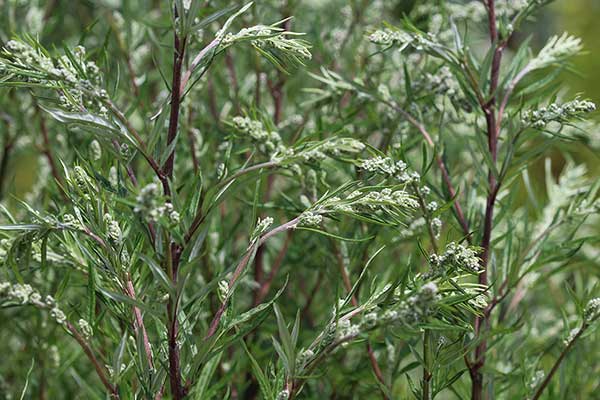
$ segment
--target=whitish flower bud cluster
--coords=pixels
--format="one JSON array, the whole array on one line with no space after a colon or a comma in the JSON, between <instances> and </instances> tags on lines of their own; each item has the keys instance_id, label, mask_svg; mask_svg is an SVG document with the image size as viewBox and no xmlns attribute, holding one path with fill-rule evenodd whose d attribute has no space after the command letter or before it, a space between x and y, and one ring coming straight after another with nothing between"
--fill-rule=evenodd
<instances>
[{"instance_id":1,"label":"whitish flower bud cluster","mask_svg":"<svg viewBox=\"0 0 600 400\"><path fill-rule=\"evenodd\" d=\"M122 143L120 146L119 150L121 155L124 157L128 157L130 154L130 149L128 144L126 143Z\"/></svg>"},{"instance_id":2,"label":"whitish flower bud cluster","mask_svg":"<svg viewBox=\"0 0 600 400\"><path fill-rule=\"evenodd\" d=\"M411 43L413 40L412 36L402 31L396 31L388 29L383 30L377 30L370 34L368 38L371 43L378 45L389 46L394 45L398 45L405 46Z\"/></svg>"},{"instance_id":3,"label":"whitish flower bud cluster","mask_svg":"<svg viewBox=\"0 0 600 400\"><path fill-rule=\"evenodd\" d=\"M126 270L129 265L131 261L131 259L128 251L126 247L123 247L121 251L120 256L121 265L124 270Z\"/></svg>"},{"instance_id":4,"label":"whitish flower bud cluster","mask_svg":"<svg viewBox=\"0 0 600 400\"><path fill-rule=\"evenodd\" d=\"M596 298L591 299L586 306L585 310L584 311L584 318L586 322L590 322L595 319L599 317L600 317L600 297L596 297Z\"/></svg>"},{"instance_id":5,"label":"whitish flower bud cluster","mask_svg":"<svg viewBox=\"0 0 600 400\"><path fill-rule=\"evenodd\" d=\"M575 328L570 330L568 335L567 336L563 341L564 346L568 346L575 338L579 332L579 328Z\"/></svg>"},{"instance_id":6,"label":"whitish flower bud cluster","mask_svg":"<svg viewBox=\"0 0 600 400\"><path fill-rule=\"evenodd\" d=\"M79 319L78 324L79 327L82 334L86 340L89 340L93 335L93 330L90 324L84 319Z\"/></svg>"},{"instance_id":7,"label":"whitish flower bud cluster","mask_svg":"<svg viewBox=\"0 0 600 400\"><path fill-rule=\"evenodd\" d=\"M354 214L355 213L374 214L379 211L395 214L401 213L403 209L415 209L419 207L417 200L404 190L393 190L389 188L385 188L380 191L373 191L365 192L358 190L351 193L344 199L337 197L332 197L325 202L319 205L318 210L320 214L325 214L333 212L337 212Z\"/></svg>"},{"instance_id":8,"label":"whitish flower bud cluster","mask_svg":"<svg viewBox=\"0 0 600 400\"><path fill-rule=\"evenodd\" d=\"M304 150L298 152L297 157L306 162L315 163L322 161L329 156L332 157L338 157L358 153L365 149L365 145L361 142L352 138L336 138L323 142Z\"/></svg>"},{"instance_id":9,"label":"whitish flower bud cluster","mask_svg":"<svg viewBox=\"0 0 600 400\"><path fill-rule=\"evenodd\" d=\"M427 211L431 212L435 212L438 208L438 205L436 201L431 201L426 205Z\"/></svg>"},{"instance_id":10,"label":"whitish flower bud cluster","mask_svg":"<svg viewBox=\"0 0 600 400\"><path fill-rule=\"evenodd\" d=\"M225 280L221 280L218 285L218 288L217 293L220 301L223 303L228 296L229 292L229 285L227 281Z\"/></svg>"},{"instance_id":11,"label":"whitish flower bud cluster","mask_svg":"<svg viewBox=\"0 0 600 400\"><path fill-rule=\"evenodd\" d=\"M156 182L152 182L141 189L136 199L136 205L134 209L135 213L141 213L155 208L159 198L160 198L161 194L159 186Z\"/></svg>"},{"instance_id":12,"label":"whitish flower bud cluster","mask_svg":"<svg viewBox=\"0 0 600 400\"><path fill-rule=\"evenodd\" d=\"M0 299L5 299L16 302L22 305L28 304L42 309L46 309L50 310L50 315L58 324L63 325L66 321L66 316L62 310L58 306L56 302L52 296L47 296L44 300L40 294L40 293L27 284L13 284L6 282L0 282Z\"/></svg>"},{"instance_id":13,"label":"whitish flower bud cluster","mask_svg":"<svg viewBox=\"0 0 600 400\"><path fill-rule=\"evenodd\" d=\"M370 312L365 315L364 316L361 321L361 326L365 328L366 329L370 329L376 326L377 323L379 318L376 312Z\"/></svg>"},{"instance_id":14,"label":"whitish flower bud cluster","mask_svg":"<svg viewBox=\"0 0 600 400\"><path fill-rule=\"evenodd\" d=\"M352 201L351 205L355 208L364 208L374 210L382 207L383 206L393 206L403 208L410 208L415 209L419 207L417 200L404 190L393 190L389 188L385 188L380 191L370 191L365 195L360 191L356 191L350 194L348 198Z\"/></svg>"},{"instance_id":15,"label":"whitish flower bud cluster","mask_svg":"<svg viewBox=\"0 0 600 400\"><path fill-rule=\"evenodd\" d=\"M110 184L113 188L117 188L118 186L119 180L117 168L115 166L111 166L109 170L108 179L108 180Z\"/></svg>"},{"instance_id":16,"label":"whitish flower bud cluster","mask_svg":"<svg viewBox=\"0 0 600 400\"><path fill-rule=\"evenodd\" d=\"M551 122L557 122L561 123L580 118L585 114L596 110L596 106L593 102L576 99L575 100L562 104L553 103L546 107L535 110L526 111L523 116L523 122L536 128L541 129Z\"/></svg>"},{"instance_id":17,"label":"whitish flower bud cluster","mask_svg":"<svg viewBox=\"0 0 600 400\"><path fill-rule=\"evenodd\" d=\"M441 335L438 340L437 345L438 349L442 348L450 343L449 342L448 337Z\"/></svg>"},{"instance_id":18,"label":"whitish flower bud cluster","mask_svg":"<svg viewBox=\"0 0 600 400\"><path fill-rule=\"evenodd\" d=\"M399 31L388 29L374 31L369 37L369 41L377 45L390 47L393 46L397 47L401 51L411 45L416 51L423 51L433 49L439 49L440 45L437 40L435 32L430 32L426 34L422 34L403 31Z\"/></svg>"},{"instance_id":19,"label":"whitish flower bud cluster","mask_svg":"<svg viewBox=\"0 0 600 400\"><path fill-rule=\"evenodd\" d=\"M89 146L89 150L90 156L93 161L97 161L101 159L102 155L102 150L100 144L97 140L93 140L90 144Z\"/></svg>"},{"instance_id":20,"label":"whitish flower bud cluster","mask_svg":"<svg viewBox=\"0 0 600 400\"><path fill-rule=\"evenodd\" d=\"M315 352L318 353L332 344L335 340L337 336L338 327L334 320L333 323L328 324L323 332L322 337L317 346Z\"/></svg>"},{"instance_id":21,"label":"whitish flower bud cluster","mask_svg":"<svg viewBox=\"0 0 600 400\"><path fill-rule=\"evenodd\" d=\"M537 370L533 376L531 378L528 385L530 390L535 390L543 380L545 376L545 372L541 370Z\"/></svg>"},{"instance_id":22,"label":"whitish flower bud cluster","mask_svg":"<svg viewBox=\"0 0 600 400\"><path fill-rule=\"evenodd\" d=\"M73 176L74 182L79 189L85 193L87 191L91 181L87 173L83 168L79 166L75 166L73 170Z\"/></svg>"},{"instance_id":23,"label":"whitish flower bud cluster","mask_svg":"<svg viewBox=\"0 0 600 400\"><path fill-rule=\"evenodd\" d=\"M472 1L464 3L451 3L449 2L445 4L445 7L455 20L462 19L468 19L472 21L481 21L486 18L487 14L485 7L480 1ZM430 9L427 5L423 5L424 12L429 13Z\"/></svg>"},{"instance_id":24,"label":"whitish flower bud cluster","mask_svg":"<svg viewBox=\"0 0 600 400\"><path fill-rule=\"evenodd\" d=\"M12 40L7 42L0 56L0 60L4 60L0 69L0 76L5 75L9 76L10 81L61 88L62 94L59 100L62 106L72 111L80 111L82 107L87 109L98 110L100 114L106 114L107 110L102 104L102 100L107 96L106 91L98 88L102 82L102 77L99 69L94 62L86 60L86 50L81 46L75 47L70 53L56 58L52 57L36 43L32 44L18 40Z\"/></svg>"},{"instance_id":25,"label":"whitish flower bud cluster","mask_svg":"<svg viewBox=\"0 0 600 400\"><path fill-rule=\"evenodd\" d=\"M388 309L384 311L371 311L364 315L360 322L354 324L348 319L341 319L335 324L329 325L334 328L335 336L335 340L339 342L347 342L358 336L361 332L365 332L373 329L380 325L398 323L406 325L413 325L425 321L432 313L440 297L437 285L433 282L429 282L424 285L411 296L401 301L392 309ZM324 333L324 337L317 347L321 349L333 342L330 329Z\"/></svg>"},{"instance_id":26,"label":"whitish flower bud cluster","mask_svg":"<svg viewBox=\"0 0 600 400\"><path fill-rule=\"evenodd\" d=\"M426 221L424 217L420 217L413 220L408 227L402 230L399 235L398 238L404 239L415 236L415 235L419 234L426 225Z\"/></svg>"},{"instance_id":27,"label":"whitish flower bud cluster","mask_svg":"<svg viewBox=\"0 0 600 400\"><path fill-rule=\"evenodd\" d=\"M57 368L60 366L60 360L61 360L59 351L57 346L55 345L51 345L48 349L48 357L52 366L52 367Z\"/></svg>"},{"instance_id":28,"label":"whitish flower bud cluster","mask_svg":"<svg viewBox=\"0 0 600 400\"><path fill-rule=\"evenodd\" d=\"M141 189L136 199L136 205L133 211L142 215L150 221L155 223L158 222L169 227L173 227L180 223L180 215L174 208L173 204L169 202L164 202L159 186L156 182L152 182Z\"/></svg>"},{"instance_id":29,"label":"whitish flower bud cluster","mask_svg":"<svg viewBox=\"0 0 600 400\"><path fill-rule=\"evenodd\" d=\"M508 18L510 18L517 14L520 11L529 5L529 3L534 3L538 0L500 0L502 1L497 1L496 6L496 11L497 15L501 16L505 16Z\"/></svg>"},{"instance_id":30,"label":"whitish flower bud cluster","mask_svg":"<svg viewBox=\"0 0 600 400\"><path fill-rule=\"evenodd\" d=\"M528 69L533 70L547 67L557 62L562 61L578 53L582 50L582 46L581 39L572 36L565 32L560 36L552 36L536 57L529 62Z\"/></svg>"},{"instance_id":31,"label":"whitish flower bud cluster","mask_svg":"<svg viewBox=\"0 0 600 400\"><path fill-rule=\"evenodd\" d=\"M249 136L258 147L258 150L268 155L272 155L275 153L285 151L285 146L282 144L280 135L275 131L271 131L266 128L262 122L245 117L237 116L233 118L232 122L235 128L240 132Z\"/></svg>"},{"instance_id":32,"label":"whitish flower bud cluster","mask_svg":"<svg viewBox=\"0 0 600 400\"><path fill-rule=\"evenodd\" d=\"M450 266L455 266L473 273L475 273L479 270L481 262L476 250L451 241L446 247L444 253L440 255L434 254L430 256L429 261L432 267L432 271L427 276L436 276L440 274L444 274L446 269Z\"/></svg>"},{"instance_id":33,"label":"whitish flower bud cluster","mask_svg":"<svg viewBox=\"0 0 600 400\"><path fill-rule=\"evenodd\" d=\"M359 167L363 170L388 177L392 177L404 184L412 183L416 183L420 181L420 175L415 171L409 171L405 162L401 160L396 161L388 157L376 156L372 158L363 160L359 163Z\"/></svg>"},{"instance_id":34,"label":"whitish flower bud cluster","mask_svg":"<svg viewBox=\"0 0 600 400\"><path fill-rule=\"evenodd\" d=\"M438 288L434 282L429 282L421 287L419 291L401 302L396 310L388 310L387 315L383 314L384 322L393 322L397 321L408 325L412 325L426 320L431 313L439 299Z\"/></svg>"},{"instance_id":35,"label":"whitish flower bud cluster","mask_svg":"<svg viewBox=\"0 0 600 400\"><path fill-rule=\"evenodd\" d=\"M8 239L0 239L0 257L4 257L5 256L12 245L10 240Z\"/></svg>"},{"instance_id":36,"label":"whitish flower bud cluster","mask_svg":"<svg viewBox=\"0 0 600 400\"><path fill-rule=\"evenodd\" d=\"M340 157L358 153L365 149L365 145L356 139L350 138L334 138L321 142L315 144L311 144L300 150L296 151L292 148L284 145L279 134L275 131L271 131L260 121L254 120L248 117L237 116L232 119L232 124L236 130L248 136L256 145L259 151L267 155L273 160L280 160L297 161L309 163L318 163L329 157Z\"/></svg>"},{"instance_id":37,"label":"whitish flower bud cluster","mask_svg":"<svg viewBox=\"0 0 600 400\"><path fill-rule=\"evenodd\" d=\"M387 324L398 323L406 325L413 325L425 321L432 313L440 297L437 285L433 282L429 282L424 285L415 293L404 300L400 301L393 309L389 309L382 312L377 312L373 311L366 314L362 319L359 325L352 325L356 328L348 327L346 333L356 336L359 331L364 331L372 329L382 324Z\"/></svg>"},{"instance_id":38,"label":"whitish flower bud cluster","mask_svg":"<svg viewBox=\"0 0 600 400\"><path fill-rule=\"evenodd\" d=\"M308 60L312 58L309 45L305 41L294 38L294 36L300 36L300 33L284 31L283 29L271 26L259 25L241 29L237 34L228 33L222 38L221 47L227 47L236 42L245 41L250 41L253 46L262 49L274 49L282 52L289 56L297 58L297 61L304 60Z\"/></svg>"},{"instance_id":39,"label":"whitish flower bud cluster","mask_svg":"<svg viewBox=\"0 0 600 400\"><path fill-rule=\"evenodd\" d=\"M106 213L104 216L104 220L106 227L107 235L111 241L117 244L121 242L122 236L122 231L117 221L113 219L110 214Z\"/></svg>"},{"instance_id":40,"label":"whitish flower bud cluster","mask_svg":"<svg viewBox=\"0 0 600 400\"><path fill-rule=\"evenodd\" d=\"M441 232L443 223L442 223L441 219L436 217L431 220L431 227L435 237L437 240L440 236Z\"/></svg>"},{"instance_id":41,"label":"whitish flower bud cluster","mask_svg":"<svg viewBox=\"0 0 600 400\"><path fill-rule=\"evenodd\" d=\"M317 227L321 225L323 219L322 215L319 214L312 211L305 211L300 215L299 219L298 226Z\"/></svg>"},{"instance_id":42,"label":"whitish flower bud cluster","mask_svg":"<svg viewBox=\"0 0 600 400\"><path fill-rule=\"evenodd\" d=\"M290 393L287 389L283 389L285 390L280 391L277 396L276 399L277 400L288 400L290 395Z\"/></svg>"},{"instance_id":43,"label":"whitish flower bud cluster","mask_svg":"<svg viewBox=\"0 0 600 400\"><path fill-rule=\"evenodd\" d=\"M306 350L301 351L298 357L298 364L303 367L304 366L313 358L315 354L314 351L310 349L306 349Z\"/></svg>"},{"instance_id":44,"label":"whitish flower bud cluster","mask_svg":"<svg viewBox=\"0 0 600 400\"><path fill-rule=\"evenodd\" d=\"M469 305L470 303L473 307L481 309L485 309L488 305L488 300L486 295L482 293L480 293L476 295L476 296L469 300ZM466 292L469 293L477 293L479 292L472 289L467 289Z\"/></svg>"},{"instance_id":45,"label":"whitish flower bud cluster","mask_svg":"<svg viewBox=\"0 0 600 400\"><path fill-rule=\"evenodd\" d=\"M62 223L66 228L75 229L81 229L82 227L80 221L75 218L72 214L65 214L62 218Z\"/></svg>"},{"instance_id":46,"label":"whitish flower bud cluster","mask_svg":"<svg viewBox=\"0 0 600 400\"><path fill-rule=\"evenodd\" d=\"M377 156L370 159L363 160L360 164L360 168L365 170L369 172L372 172L384 175L394 175L402 172L406 170L407 166L402 160L395 161L388 157Z\"/></svg>"},{"instance_id":47,"label":"whitish flower bud cluster","mask_svg":"<svg viewBox=\"0 0 600 400\"><path fill-rule=\"evenodd\" d=\"M345 319L339 321L337 325L336 338L339 341L344 341L349 339L355 337L360 334L360 326L357 324L353 324L349 319Z\"/></svg>"},{"instance_id":48,"label":"whitish flower bud cluster","mask_svg":"<svg viewBox=\"0 0 600 400\"><path fill-rule=\"evenodd\" d=\"M429 93L447 95L454 98L460 94L460 87L448 66L443 66L434 73L426 73L425 88Z\"/></svg>"},{"instance_id":49,"label":"whitish flower bud cluster","mask_svg":"<svg viewBox=\"0 0 600 400\"><path fill-rule=\"evenodd\" d=\"M167 226L174 226L180 223L180 215L174 208L173 204L169 202L165 202L164 204L156 207L150 210L148 215L151 221L155 222L164 221Z\"/></svg>"},{"instance_id":50,"label":"whitish flower bud cluster","mask_svg":"<svg viewBox=\"0 0 600 400\"><path fill-rule=\"evenodd\" d=\"M470 112L471 106L465 98L459 83L448 66L444 65L433 73L426 73L424 79L420 82L418 82L418 89L436 96L436 102L441 102L445 99L449 99L456 109L461 109Z\"/></svg>"},{"instance_id":51,"label":"whitish flower bud cluster","mask_svg":"<svg viewBox=\"0 0 600 400\"><path fill-rule=\"evenodd\" d=\"M273 218L269 217L266 217L262 219L259 218L253 233L252 232L252 237L255 238L259 237L261 235L266 232L273 223Z\"/></svg>"}]
</instances>

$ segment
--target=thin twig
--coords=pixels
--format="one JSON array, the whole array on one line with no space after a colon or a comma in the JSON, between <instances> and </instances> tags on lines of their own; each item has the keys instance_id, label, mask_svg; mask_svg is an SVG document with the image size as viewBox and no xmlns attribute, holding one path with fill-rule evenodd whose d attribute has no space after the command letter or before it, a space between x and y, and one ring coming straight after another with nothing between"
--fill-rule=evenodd
<instances>
[{"instance_id":1,"label":"thin twig","mask_svg":"<svg viewBox=\"0 0 600 400\"><path fill-rule=\"evenodd\" d=\"M429 368L430 363L429 358L430 349L429 348L431 331L425 327L423 335L423 360L424 362L422 376L422 400L428 400L431 398L430 389L430 382L433 376ZM431 224L431 216L429 211L426 206L425 201L417 184L413 183L412 185L414 193L416 193L419 204L427 225L433 251L437 254L438 252L437 240Z\"/></svg>"},{"instance_id":2,"label":"thin twig","mask_svg":"<svg viewBox=\"0 0 600 400\"><path fill-rule=\"evenodd\" d=\"M531 400L535 400L539 399L545 389L546 388L566 356L570 351L576 342L585 331L588 325L584 322L581 327L577 332L575 336L571 339L556 361L547 375L536 391Z\"/></svg>"},{"instance_id":3,"label":"thin twig","mask_svg":"<svg viewBox=\"0 0 600 400\"><path fill-rule=\"evenodd\" d=\"M190 78L192 74L197 67L207 54L218 46L222 39L221 37L215 37L207 46L203 48L193 60L188 70L183 75L178 83L179 93L181 94L185 93L185 89Z\"/></svg>"},{"instance_id":4,"label":"thin twig","mask_svg":"<svg viewBox=\"0 0 600 400\"><path fill-rule=\"evenodd\" d=\"M430 343L430 333L431 333L429 329L425 329L423 336L423 360L424 364L423 371L423 391L422 400L431 400L430 386L430 382L433 376L429 369L430 359L429 361L430 351L429 347Z\"/></svg>"},{"instance_id":5,"label":"thin twig","mask_svg":"<svg viewBox=\"0 0 600 400\"><path fill-rule=\"evenodd\" d=\"M56 182L63 200L67 200L68 198L62 186L63 180L60 174L59 174L57 166L52 153L51 148L47 126L43 117L41 113L39 113L39 119L40 130L42 135L43 145L42 152L47 160L49 166L53 177Z\"/></svg>"},{"instance_id":6,"label":"thin twig","mask_svg":"<svg viewBox=\"0 0 600 400\"><path fill-rule=\"evenodd\" d=\"M489 101L481 106L486 120L488 143L488 149L492 163L496 163L497 157L497 148L499 132L496 122L496 101L502 55L506 43L500 42L497 28L495 0L487 0L488 24L491 45L494 50L490 74ZM495 174L491 168L488 174L488 193L485 212L482 241L480 246L483 250L481 255L483 270L479 275L479 284L487 286L488 282L487 274L493 226L494 208L499 187ZM470 371L472 379L472 400L479 400L483 399L483 375L481 371L485 364L485 359L487 348L487 341L482 338L475 350L475 358ZM475 318L475 335L479 336L484 326L488 323L487 313Z\"/></svg>"},{"instance_id":7,"label":"thin twig","mask_svg":"<svg viewBox=\"0 0 600 400\"><path fill-rule=\"evenodd\" d=\"M269 292L271 286L284 260L291 241L294 232L290 229L287 233L285 240L272 265L271 270L266 280L262 283L257 292L254 302L255 306L262 302Z\"/></svg>"},{"instance_id":8,"label":"thin twig","mask_svg":"<svg viewBox=\"0 0 600 400\"><path fill-rule=\"evenodd\" d=\"M188 125L186 130L188 135L188 142L190 151L190 155L191 155L194 174L198 174L199 170L199 163L198 159L196 155L196 145L194 136L193 132L191 128L193 121L193 111L190 106L188 113Z\"/></svg>"},{"instance_id":9,"label":"thin twig","mask_svg":"<svg viewBox=\"0 0 600 400\"><path fill-rule=\"evenodd\" d=\"M334 240L331 240L334 251L344 286L349 294L352 290L352 284L348 275L343 257ZM367 341L367 352L372 369L378 381L385 387L387 387L384 377L373 350L370 341ZM351 302L354 307L359 307L359 303L357 297L353 294L351 297ZM388 399L386 393L382 391L382 395L384 399Z\"/></svg>"},{"instance_id":10,"label":"thin twig","mask_svg":"<svg viewBox=\"0 0 600 400\"><path fill-rule=\"evenodd\" d=\"M528 65L520 71L510 83L504 95L498 110L498 114L496 126L496 132L498 133L500 132L501 124L505 109L507 105L511 95L519 82L530 72L530 66Z\"/></svg>"},{"instance_id":11,"label":"thin twig","mask_svg":"<svg viewBox=\"0 0 600 400\"><path fill-rule=\"evenodd\" d=\"M465 216L459 201L456 197L456 192L447 169L441 156L436 151L435 156L435 161L442 175L442 178L450 197L454 199L453 203L457 218L466 237L469 243L471 240L471 234L466 217ZM428 145L433 149L435 149L435 144L431 136L425 127L420 123L408 112L393 102L385 101L383 102L399 113L420 132Z\"/></svg>"},{"instance_id":12,"label":"thin twig","mask_svg":"<svg viewBox=\"0 0 600 400\"><path fill-rule=\"evenodd\" d=\"M67 321L65 325L67 329L79 344L90 361L93 365L96 372L101 381L110 394L111 398L115 399L119 399L119 393L117 388L111 384L104 370L95 355L89 344L71 323Z\"/></svg>"},{"instance_id":13,"label":"thin twig","mask_svg":"<svg viewBox=\"0 0 600 400\"><path fill-rule=\"evenodd\" d=\"M229 52L225 52L225 61L231 83L231 88L233 92L234 96L234 106L237 113L240 113L241 109L240 110L239 91L239 85L237 75L233 58Z\"/></svg>"},{"instance_id":14,"label":"thin twig","mask_svg":"<svg viewBox=\"0 0 600 400\"><path fill-rule=\"evenodd\" d=\"M111 100L106 100L104 103L114 115L118 121L122 123L130 134L133 136L137 144L138 149L144 158L148 163L162 184L165 192L170 192L168 179L162 172L160 167L154 158L150 154L144 141L140 135L128 119Z\"/></svg>"},{"instance_id":15,"label":"thin twig","mask_svg":"<svg viewBox=\"0 0 600 400\"><path fill-rule=\"evenodd\" d=\"M160 170L159 176L163 184L163 192L168 198L172 194L170 189L169 182L173 177L176 148L173 144L177 137L181 102L187 80L182 75L187 36L180 37L176 30L173 35L174 40L173 67L171 90L171 99L169 121L166 144L170 151L167 160ZM177 341L178 335L178 311L179 293L169 297L167 306L168 326L167 325L168 341L169 379L171 388L171 392L174 400L179 400L185 397L186 391L182 383L179 348ZM179 265L181 254L183 250L182 246L172 241L171 233L165 232L165 241L168 245L167 256L165 268L174 287L177 287ZM175 7L175 14L179 11ZM191 73L191 69L188 78Z\"/></svg>"},{"instance_id":16,"label":"thin twig","mask_svg":"<svg viewBox=\"0 0 600 400\"><path fill-rule=\"evenodd\" d=\"M257 170L275 168L281 164L277 161L269 161L250 166L237 171L237 172L217 184L217 189L221 189L225 187L230 183L236 179L244 175ZM207 214L204 214L199 210L193 219L190 227L184 237L184 243L188 244L194 234L205 219Z\"/></svg>"},{"instance_id":17,"label":"thin twig","mask_svg":"<svg viewBox=\"0 0 600 400\"><path fill-rule=\"evenodd\" d=\"M134 324L134 330L139 334L138 330L141 330L142 340L143 338L144 348L150 367L153 368L153 360L152 353L149 340L140 309L136 306L133 307L135 317ZM131 276L127 273L126 293L132 300L136 301L136 295Z\"/></svg>"},{"instance_id":18,"label":"thin twig","mask_svg":"<svg viewBox=\"0 0 600 400\"><path fill-rule=\"evenodd\" d=\"M281 119L283 106L284 93L282 89L287 79L286 75L279 71L277 81L275 84L267 77L267 85L273 101L274 108L273 117L273 121L276 127L279 124ZM255 299L258 298L260 287L263 283L264 267L264 256L266 249L261 245L257 250L254 262L254 280L259 283L259 286L254 293ZM267 184L263 199L264 204L268 203L271 197L275 180L275 175L269 175L267 178ZM283 29L288 32L291 28L291 19L287 19L284 24ZM288 17L284 12L282 17L286 18Z\"/></svg>"},{"instance_id":19,"label":"thin twig","mask_svg":"<svg viewBox=\"0 0 600 400\"><path fill-rule=\"evenodd\" d=\"M279 233L295 228L299 221L300 217L297 217L269 231L262 236L252 245L248 247L244 256L234 271L228 283L228 288L230 292L244 271L256 249L263 244L271 237ZM221 304L218 310L215 314L209 326L209 328L204 338L206 340L212 337L218 329L221 319L228 304L228 297Z\"/></svg>"},{"instance_id":20,"label":"thin twig","mask_svg":"<svg viewBox=\"0 0 600 400\"><path fill-rule=\"evenodd\" d=\"M143 106L142 100L141 100L139 87L135 80L136 76L131 59L131 51L128 50L126 44L123 39L122 35L120 34L119 29L112 14L108 14L108 21L111 26L112 30L114 31L117 44L126 62L126 66L128 71L131 87L136 100L140 102L138 103Z\"/></svg>"},{"instance_id":21,"label":"thin twig","mask_svg":"<svg viewBox=\"0 0 600 400\"><path fill-rule=\"evenodd\" d=\"M185 84L182 79L182 71L186 42L186 37L180 38L176 32L174 35L174 49L173 64L174 62L171 90L171 103L169 121L169 126L167 134L167 147L171 146L172 142L176 139L178 127L179 116L180 112L181 98ZM163 168L163 171L167 178L171 179L173 175L174 162L175 158L175 149L173 148ZM169 193L164 194L169 195Z\"/></svg>"},{"instance_id":22,"label":"thin twig","mask_svg":"<svg viewBox=\"0 0 600 400\"><path fill-rule=\"evenodd\" d=\"M7 133L0 158L0 199L2 199L4 193L6 177L7 177L8 165L9 158L14 145L14 138L11 138Z\"/></svg>"}]
</instances>

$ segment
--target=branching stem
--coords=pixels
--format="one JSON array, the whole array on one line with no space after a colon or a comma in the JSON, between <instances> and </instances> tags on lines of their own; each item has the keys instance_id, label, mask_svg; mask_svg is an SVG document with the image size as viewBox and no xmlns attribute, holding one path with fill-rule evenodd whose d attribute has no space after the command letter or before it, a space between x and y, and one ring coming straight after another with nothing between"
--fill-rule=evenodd
<instances>
[{"instance_id":1,"label":"branching stem","mask_svg":"<svg viewBox=\"0 0 600 400\"><path fill-rule=\"evenodd\" d=\"M112 385L109 380L106 374L104 369L99 361L96 357L88 342L84 338L71 323L67 321L65 324L66 327L73 337L79 344L90 361L94 367L98 376L105 387L109 393L112 399L118 400L120 398L119 393L117 387Z\"/></svg>"},{"instance_id":2,"label":"branching stem","mask_svg":"<svg viewBox=\"0 0 600 400\"><path fill-rule=\"evenodd\" d=\"M496 115L496 103L498 84L503 51L506 43L499 40L497 26L495 0L487 0L486 5L488 16L488 23L490 42L494 49L490 74L489 101L481 105L486 120L489 155L492 163L497 163L497 147L500 130L496 121L502 117ZM479 275L479 284L487 286L488 282L487 272L489 266L490 250L493 227L494 208L500 184L497 180L494 170L490 167L488 174L488 192L484 220L483 232L481 244L482 251L481 255L483 270ZM481 339L475 350L475 357L469 371L472 381L472 400L479 400L483 399L484 386L482 368L484 367L487 348L487 343L486 339ZM479 336L488 323L488 314L487 309L482 315L475 318L475 335Z\"/></svg>"},{"instance_id":3,"label":"branching stem","mask_svg":"<svg viewBox=\"0 0 600 400\"><path fill-rule=\"evenodd\" d=\"M534 395L531 399L534 400L538 400L558 369L560 365L569 352L580 337L585 331L587 329L588 325L584 322L581 327L567 345L561 353L559 357L555 362L548 374L546 374L545 378L536 391Z\"/></svg>"}]
</instances>

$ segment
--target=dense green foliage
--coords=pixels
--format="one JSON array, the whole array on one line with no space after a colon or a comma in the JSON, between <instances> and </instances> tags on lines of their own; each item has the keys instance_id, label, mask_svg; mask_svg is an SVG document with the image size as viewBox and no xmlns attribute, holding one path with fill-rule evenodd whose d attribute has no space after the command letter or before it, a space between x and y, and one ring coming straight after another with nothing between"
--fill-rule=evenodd
<instances>
[{"instance_id":1,"label":"dense green foliage","mask_svg":"<svg viewBox=\"0 0 600 400\"><path fill-rule=\"evenodd\" d=\"M581 58L588 44L565 32L552 36L536 49L522 32L531 31L548 0L424 1L266 1L244 4L210 0L68 2L0 0L0 352L0 398L227 399L435 399L590 399L600 390L598 356L599 180L574 153L599 151L598 128L591 122L596 106L583 95L570 96L567 82L574 57Z\"/></svg>"}]
</instances>

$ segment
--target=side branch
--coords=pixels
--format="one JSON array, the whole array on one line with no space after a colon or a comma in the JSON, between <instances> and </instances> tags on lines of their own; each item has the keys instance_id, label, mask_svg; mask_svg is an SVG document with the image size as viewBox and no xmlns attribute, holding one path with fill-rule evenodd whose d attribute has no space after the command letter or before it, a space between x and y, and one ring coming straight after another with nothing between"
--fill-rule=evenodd
<instances>
[{"instance_id":1,"label":"side branch","mask_svg":"<svg viewBox=\"0 0 600 400\"><path fill-rule=\"evenodd\" d=\"M443 181L450 197L454 199L453 203L457 218L465 236L470 243L471 239L471 234L468 223L459 201L456 198L456 192L447 169L441 156L436 151L435 156L435 160L438 167L441 172ZM386 101L383 102L392 108L400 114L421 133L426 142L431 148L435 148L435 144L431 136L424 126L420 123L408 112L394 103Z\"/></svg>"},{"instance_id":2,"label":"side branch","mask_svg":"<svg viewBox=\"0 0 600 400\"><path fill-rule=\"evenodd\" d=\"M175 32L174 39L174 45L175 49L174 56L174 63L171 90L171 105L168 131L167 138L167 147L171 146L172 142L176 139L181 101L182 66L183 66L185 48L186 44L186 38L180 38ZM167 178L172 178L173 174L174 161L175 157L175 151L173 148L163 168L163 171Z\"/></svg>"},{"instance_id":3,"label":"side branch","mask_svg":"<svg viewBox=\"0 0 600 400\"><path fill-rule=\"evenodd\" d=\"M88 358L95 368L96 372L102 383L110 394L111 398L119 400L119 396L118 389L110 383L106 374L99 361L94 354L93 351L87 342L83 337L71 323L67 321L66 323L66 327L73 337L79 344Z\"/></svg>"},{"instance_id":4,"label":"side branch","mask_svg":"<svg viewBox=\"0 0 600 400\"><path fill-rule=\"evenodd\" d=\"M297 217L277 227L266 233L254 242L247 250L244 256L234 271L228 283L228 289L230 292L241 276L249 262L256 249L267 241L271 237L277 234L296 227L301 217ZM209 329L204 338L206 340L212 337L216 333L223 315L228 304L228 297L222 303L218 310L215 314L210 324Z\"/></svg>"}]
</instances>

